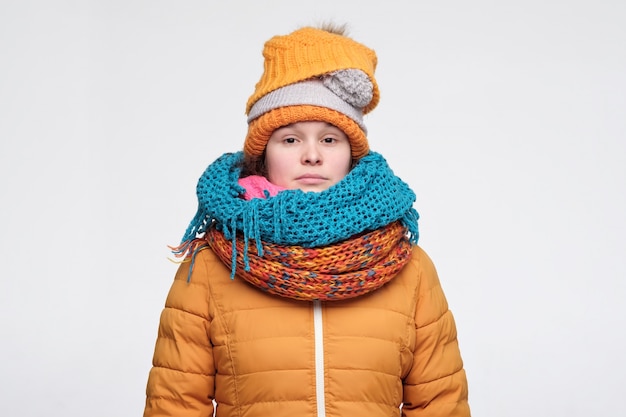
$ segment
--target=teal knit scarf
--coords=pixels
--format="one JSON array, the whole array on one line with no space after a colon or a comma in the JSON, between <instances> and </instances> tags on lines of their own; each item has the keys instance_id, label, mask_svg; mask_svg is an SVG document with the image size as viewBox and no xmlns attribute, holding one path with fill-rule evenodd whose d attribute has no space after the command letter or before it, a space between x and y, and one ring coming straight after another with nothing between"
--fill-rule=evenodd
<instances>
[{"instance_id":1,"label":"teal knit scarf","mask_svg":"<svg viewBox=\"0 0 626 417\"><path fill-rule=\"evenodd\" d=\"M418 238L418 212L412 207L416 196L408 185L395 175L381 155L372 151L360 160L356 165L340 182L321 192L304 192L300 190L287 190L279 192L276 196L263 199L244 200L241 196L245 190L238 183L243 152L224 154L209 165L197 183L198 210L188 227L176 252L181 253L189 251L191 242L205 232L208 227L216 226L233 245L234 252L237 233L242 233L245 243L251 239L255 241L257 253L262 256L262 241L283 245L296 245L310 248L324 246L344 240L363 232L375 230L399 219L408 229L409 240L416 245ZM244 259L247 259L247 243L244 249ZM235 268L233 259L232 275Z\"/></svg>"}]
</instances>

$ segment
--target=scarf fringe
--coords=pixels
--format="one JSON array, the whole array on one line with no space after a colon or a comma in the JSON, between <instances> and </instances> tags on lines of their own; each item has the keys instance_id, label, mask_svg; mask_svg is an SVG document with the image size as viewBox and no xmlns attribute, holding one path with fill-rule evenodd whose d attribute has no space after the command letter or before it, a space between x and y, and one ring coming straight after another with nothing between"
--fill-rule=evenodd
<instances>
[{"instance_id":1,"label":"scarf fringe","mask_svg":"<svg viewBox=\"0 0 626 417\"><path fill-rule=\"evenodd\" d=\"M201 251L209 247L205 239L203 238L196 238L192 240L186 241L177 246L168 246L168 247L176 258L184 258L181 260L176 260L169 258L170 261L179 264L190 262L189 270L187 280L188 284L190 282L196 255Z\"/></svg>"},{"instance_id":2,"label":"scarf fringe","mask_svg":"<svg viewBox=\"0 0 626 417\"><path fill-rule=\"evenodd\" d=\"M170 260L176 263L191 262L187 282L190 282L193 267L197 253L207 248L208 244L205 238L207 220L203 219L198 226L190 226L185 236L191 233L196 234L193 239L188 238L177 246L168 246L176 258L184 258L180 261ZM258 204L251 200L251 210L243 212L241 219L243 226L243 265L245 273L250 271L249 239L255 240L256 257L263 257L264 253L263 244L260 233L259 224ZM237 216L233 216L230 220L230 227L226 227L229 222L225 222L222 231L227 239L231 241L230 278L234 280L237 270L237 258L238 254L237 243ZM420 214L413 208L404 214L400 220L405 228L409 242L414 245L418 244L419 234L418 222ZM274 220L275 234L279 233L281 214L285 211L277 198L273 207L275 215ZM202 218L200 209L194 220Z\"/></svg>"},{"instance_id":3,"label":"scarf fringe","mask_svg":"<svg viewBox=\"0 0 626 417\"><path fill-rule=\"evenodd\" d=\"M199 205L196 213L187 228L182 238L181 243L178 247L183 246L185 242L190 242L205 232L210 217L206 211Z\"/></svg>"},{"instance_id":4,"label":"scarf fringe","mask_svg":"<svg viewBox=\"0 0 626 417\"><path fill-rule=\"evenodd\" d=\"M417 211L413 208L412 208L403 215L401 220L405 227L407 228L409 241L415 245L418 243L419 237L419 230L418 225L419 215Z\"/></svg>"}]
</instances>

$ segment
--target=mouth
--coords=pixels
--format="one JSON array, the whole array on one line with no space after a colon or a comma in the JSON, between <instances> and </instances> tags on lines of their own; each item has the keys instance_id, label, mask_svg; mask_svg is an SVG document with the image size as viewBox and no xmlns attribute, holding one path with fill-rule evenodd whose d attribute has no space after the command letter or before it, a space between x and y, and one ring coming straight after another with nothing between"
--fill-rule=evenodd
<instances>
[{"instance_id":1,"label":"mouth","mask_svg":"<svg viewBox=\"0 0 626 417\"><path fill-rule=\"evenodd\" d=\"M316 185L324 182L328 179L320 175L314 174L305 174L296 178L296 182L297 181L303 184L312 185Z\"/></svg>"}]
</instances>

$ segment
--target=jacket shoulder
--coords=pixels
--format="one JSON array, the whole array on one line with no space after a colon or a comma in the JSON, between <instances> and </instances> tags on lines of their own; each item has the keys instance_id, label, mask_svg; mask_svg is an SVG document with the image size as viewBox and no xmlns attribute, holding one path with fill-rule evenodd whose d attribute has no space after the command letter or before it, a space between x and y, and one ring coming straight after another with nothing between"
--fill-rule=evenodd
<instances>
[{"instance_id":1,"label":"jacket shoulder","mask_svg":"<svg viewBox=\"0 0 626 417\"><path fill-rule=\"evenodd\" d=\"M207 318L207 309L208 295L211 285L211 279L220 268L224 268L220 261L211 249L207 248L197 252L193 258L188 258L180 264L176 273L166 301L166 306L184 311Z\"/></svg>"},{"instance_id":2,"label":"jacket shoulder","mask_svg":"<svg viewBox=\"0 0 626 417\"><path fill-rule=\"evenodd\" d=\"M418 325L422 326L436 321L444 314L448 311L448 304L440 282L437 270L431 258L421 246L414 245L411 258L401 273L405 280L410 280L415 286L415 299L417 310L416 318Z\"/></svg>"}]
</instances>

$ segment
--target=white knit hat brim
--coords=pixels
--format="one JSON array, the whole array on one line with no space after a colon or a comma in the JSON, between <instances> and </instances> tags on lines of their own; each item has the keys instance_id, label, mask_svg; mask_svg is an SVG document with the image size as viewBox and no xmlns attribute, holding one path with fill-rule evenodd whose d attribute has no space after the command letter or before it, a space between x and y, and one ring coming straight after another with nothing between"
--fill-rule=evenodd
<instances>
[{"instance_id":1,"label":"white knit hat brim","mask_svg":"<svg viewBox=\"0 0 626 417\"><path fill-rule=\"evenodd\" d=\"M363 121L363 114L362 110L352 106L324 85L321 80L307 80L282 87L271 92L260 98L252 107L249 112L247 122L249 123L264 114L274 109L287 106L308 105L323 107L337 111L345 115L357 123L364 133L368 133Z\"/></svg>"}]
</instances>

